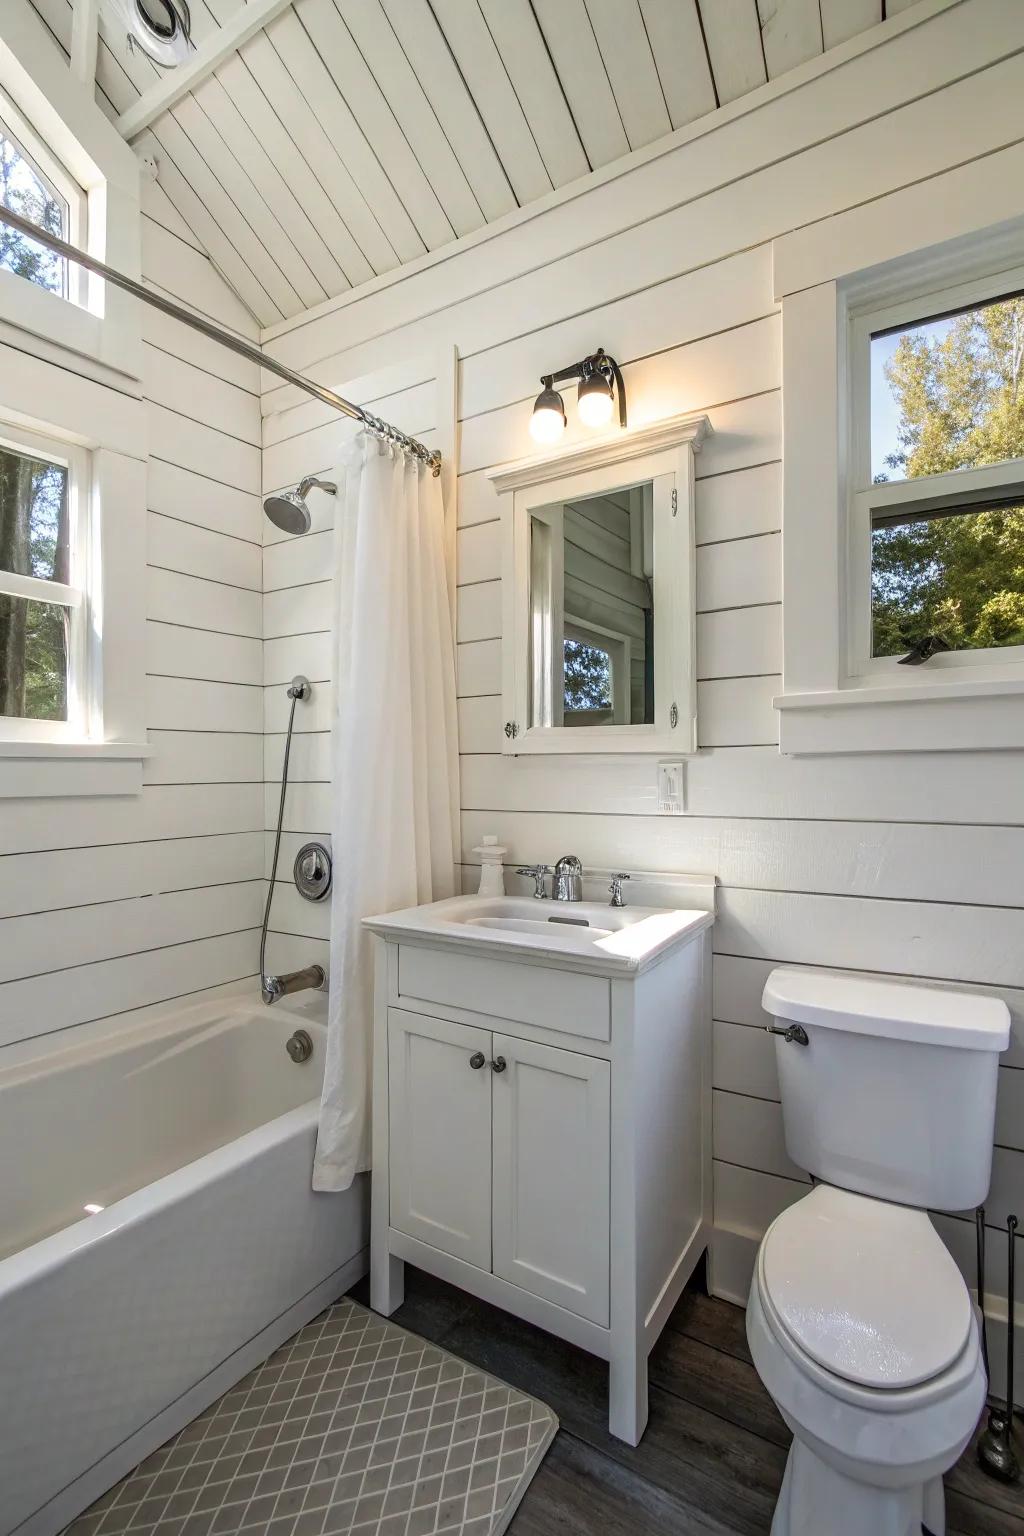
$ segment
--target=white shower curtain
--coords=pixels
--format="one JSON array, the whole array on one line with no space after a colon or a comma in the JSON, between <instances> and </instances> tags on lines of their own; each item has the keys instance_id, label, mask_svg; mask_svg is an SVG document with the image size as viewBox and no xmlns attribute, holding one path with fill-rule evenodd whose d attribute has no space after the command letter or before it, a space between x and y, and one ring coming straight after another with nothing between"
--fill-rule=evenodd
<instances>
[{"instance_id":1,"label":"white shower curtain","mask_svg":"<svg viewBox=\"0 0 1024 1536\"><path fill-rule=\"evenodd\" d=\"M328 1044L313 1186L316 1190L343 1191L370 1162L373 964L371 939L361 925L361 918L453 895L459 786L454 651L444 548L444 519L439 479L416 460L360 432L351 442L338 468L334 548L332 766L333 882Z\"/></svg>"}]
</instances>

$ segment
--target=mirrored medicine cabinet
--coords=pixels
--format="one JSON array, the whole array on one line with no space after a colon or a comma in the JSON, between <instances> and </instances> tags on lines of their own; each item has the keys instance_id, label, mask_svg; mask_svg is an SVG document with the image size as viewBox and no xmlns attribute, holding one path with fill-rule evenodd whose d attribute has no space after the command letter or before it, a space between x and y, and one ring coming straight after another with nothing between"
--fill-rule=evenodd
<instances>
[{"instance_id":1,"label":"mirrored medicine cabinet","mask_svg":"<svg viewBox=\"0 0 1024 1536\"><path fill-rule=\"evenodd\" d=\"M696 750L694 542L694 456L711 428L706 417L678 417L490 472L502 506L502 750L507 753L687 753Z\"/></svg>"}]
</instances>

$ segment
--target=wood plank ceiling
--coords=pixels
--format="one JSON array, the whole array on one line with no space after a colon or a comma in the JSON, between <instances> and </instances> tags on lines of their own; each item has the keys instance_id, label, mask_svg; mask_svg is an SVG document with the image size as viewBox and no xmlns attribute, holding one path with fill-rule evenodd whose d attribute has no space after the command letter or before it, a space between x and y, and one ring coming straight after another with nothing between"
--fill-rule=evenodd
<instances>
[{"instance_id":1,"label":"wood plank ceiling","mask_svg":"<svg viewBox=\"0 0 1024 1536\"><path fill-rule=\"evenodd\" d=\"M262 325L271 326L456 239L725 105L914 3L910 0L296 0L152 125L161 187L182 219ZM126 42L103 8L96 83L101 103L116 118L163 76L159 69ZM191 0L198 47L238 15L243 0ZM66 52L70 46L72 0L32 0Z\"/></svg>"}]
</instances>

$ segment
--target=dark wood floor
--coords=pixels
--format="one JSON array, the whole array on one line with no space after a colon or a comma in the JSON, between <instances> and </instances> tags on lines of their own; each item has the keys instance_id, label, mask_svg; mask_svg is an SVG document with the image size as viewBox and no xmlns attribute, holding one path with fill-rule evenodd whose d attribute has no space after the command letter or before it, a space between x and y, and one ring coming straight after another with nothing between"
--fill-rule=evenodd
<instances>
[{"instance_id":1,"label":"dark wood floor","mask_svg":"<svg viewBox=\"0 0 1024 1536\"><path fill-rule=\"evenodd\" d=\"M790 1437L749 1360L742 1310L693 1290L684 1294L651 1359L650 1425L636 1450L607 1435L607 1368L600 1362L549 1335L408 1267L406 1300L394 1321L546 1402L559 1416L562 1428L510 1527L511 1536L739 1536L766 1536L783 1470ZM971 1446L946 1482L949 1536L1024 1536L1024 1488L1002 1486L981 1474ZM352 1294L368 1303L366 1282Z\"/></svg>"}]
</instances>

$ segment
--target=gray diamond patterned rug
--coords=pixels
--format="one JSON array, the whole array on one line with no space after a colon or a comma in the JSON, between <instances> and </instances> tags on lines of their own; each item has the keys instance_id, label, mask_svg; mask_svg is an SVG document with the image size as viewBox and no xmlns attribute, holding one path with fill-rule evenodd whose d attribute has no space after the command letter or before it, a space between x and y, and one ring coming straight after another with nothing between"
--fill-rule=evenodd
<instances>
[{"instance_id":1,"label":"gray diamond patterned rug","mask_svg":"<svg viewBox=\"0 0 1024 1536\"><path fill-rule=\"evenodd\" d=\"M558 1429L558 1420L545 1405L507 1386L345 1298L308 1325L69 1526L66 1536L344 1536L501 1536Z\"/></svg>"}]
</instances>

